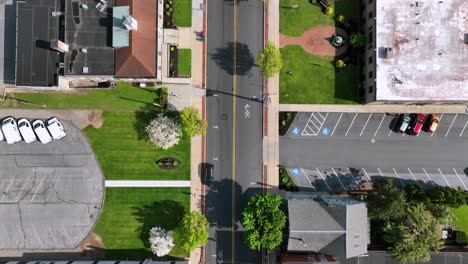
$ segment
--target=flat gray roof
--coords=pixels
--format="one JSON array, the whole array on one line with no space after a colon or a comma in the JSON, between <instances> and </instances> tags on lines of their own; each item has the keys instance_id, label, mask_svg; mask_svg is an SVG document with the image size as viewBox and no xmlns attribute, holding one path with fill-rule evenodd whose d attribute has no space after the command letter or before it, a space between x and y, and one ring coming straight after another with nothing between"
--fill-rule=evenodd
<instances>
[{"instance_id":1,"label":"flat gray roof","mask_svg":"<svg viewBox=\"0 0 468 264\"><path fill-rule=\"evenodd\" d=\"M468 36L468 1L464 0L394 0L390 1L376 1L376 61L377 67L375 75L377 86L377 100L462 101L468 100L468 47L466 43Z\"/></svg>"}]
</instances>

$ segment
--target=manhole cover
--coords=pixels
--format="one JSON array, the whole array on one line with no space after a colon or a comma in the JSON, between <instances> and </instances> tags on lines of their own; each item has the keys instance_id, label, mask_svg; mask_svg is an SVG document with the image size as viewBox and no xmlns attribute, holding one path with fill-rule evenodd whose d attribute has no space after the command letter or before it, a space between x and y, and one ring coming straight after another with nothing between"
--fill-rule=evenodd
<instances>
[{"instance_id":1,"label":"manhole cover","mask_svg":"<svg viewBox=\"0 0 468 264\"><path fill-rule=\"evenodd\" d=\"M227 116L228 118L227 114L222 114L221 117L222 120L227 120Z\"/></svg>"}]
</instances>

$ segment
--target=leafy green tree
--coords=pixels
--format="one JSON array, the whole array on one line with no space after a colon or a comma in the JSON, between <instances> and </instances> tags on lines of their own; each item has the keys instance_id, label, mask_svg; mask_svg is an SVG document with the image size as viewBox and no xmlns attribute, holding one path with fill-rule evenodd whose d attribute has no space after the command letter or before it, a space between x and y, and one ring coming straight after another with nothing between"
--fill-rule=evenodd
<instances>
[{"instance_id":1,"label":"leafy green tree","mask_svg":"<svg viewBox=\"0 0 468 264\"><path fill-rule=\"evenodd\" d=\"M410 202L420 202L426 205L430 204L431 202L430 200L425 193L423 189L419 185L415 184L407 184L404 189L407 201Z\"/></svg>"},{"instance_id":2,"label":"leafy green tree","mask_svg":"<svg viewBox=\"0 0 468 264\"><path fill-rule=\"evenodd\" d=\"M377 220L384 220L397 219L403 215L405 206L406 206L406 201L404 193L395 187L391 178L383 178L377 180L374 185L374 189L368 194L367 200L369 211L369 218Z\"/></svg>"},{"instance_id":3,"label":"leafy green tree","mask_svg":"<svg viewBox=\"0 0 468 264\"><path fill-rule=\"evenodd\" d=\"M252 250L260 250L264 248L273 249L280 245L283 239L283 235L282 231L285 226L286 221L286 217L284 213L280 208L281 202L281 198L278 194L274 196L268 193L254 196L250 199L247 206L242 213L243 217L242 223L245 230L245 236L246 242Z\"/></svg>"},{"instance_id":4,"label":"leafy green tree","mask_svg":"<svg viewBox=\"0 0 468 264\"><path fill-rule=\"evenodd\" d=\"M455 235L456 241L459 244L464 246L468 245L468 238L466 233L462 231L456 231Z\"/></svg>"},{"instance_id":5,"label":"leafy green tree","mask_svg":"<svg viewBox=\"0 0 468 264\"><path fill-rule=\"evenodd\" d=\"M265 48L259 55L257 59L259 67L262 69L262 75L269 78L272 77L280 71L283 65L283 63L280 50L271 42L268 42Z\"/></svg>"},{"instance_id":6,"label":"leafy green tree","mask_svg":"<svg viewBox=\"0 0 468 264\"><path fill-rule=\"evenodd\" d=\"M428 207L429 210L436 219L438 223L444 225L448 225L452 223L454 219L454 215L452 210L446 205L442 204L430 204Z\"/></svg>"},{"instance_id":7,"label":"leafy green tree","mask_svg":"<svg viewBox=\"0 0 468 264\"><path fill-rule=\"evenodd\" d=\"M393 257L402 263L425 262L431 260L430 252L439 250L443 244L441 238L441 230L436 220L429 211L425 209L424 205L420 204L405 207L404 216L398 221L389 221L384 229L386 242L390 245L389 248Z\"/></svg>"},{"instance_id":8,"label":"leafy green tree","mask_svg":"<svg viewBox=\"0 0 468 264\"><path fill-rule=\"evenodd\" d=\"M209 236L207 229L208 229L208 222L205 216L199 212L194 211L186 214L183 218L181 222L175 230L174 235L175 244L179 246L182 250L188 254L198 246L206 244Z\"/></svg>"},{"instance_id":9,"label":"leafy green tree","mask_svg":"<svg viewBox=\"0 0 468 264\"><path fill-rule=\"evenodd\" d=\"M182 129L191 137L204 134L206 130L207 124L207 122L201 119L200 116L199 111L197 108L193 107L188 107L183 109L180 113L181 125Z\"/></svg>"},{"instance_id":10,"label":"leafy green tree","mask_svg":"<svg viewBox=\"0 0 468 264\"><path fill-rule=\"evenodd\" d=\"M350 43L352 47L359 48L364 47L365 43L365 37L362 33L358 32L359 33L352 33L350 37Z\"/></svg>"},{"instance_id":11,"label":"leafy green tree","mask_svg":"<svg viewBox=\"0 0 468 264\"><path fill-rule=\"evenodd\" d=\"M464 190L460 188L458 189L454 189L446 186L444 187L438 186L438 187L431 189L427 191L427 196L431 199L431 203L438 204L444 204L452 208L456 208L466 203L468 199L468 195Z\"/></svg>"}]
</instances>

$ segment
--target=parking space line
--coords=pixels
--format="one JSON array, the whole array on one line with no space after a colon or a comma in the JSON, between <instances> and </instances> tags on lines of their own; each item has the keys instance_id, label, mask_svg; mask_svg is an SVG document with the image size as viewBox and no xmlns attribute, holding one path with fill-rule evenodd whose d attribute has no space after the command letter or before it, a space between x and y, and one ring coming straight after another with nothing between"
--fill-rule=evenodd
<instances>
[{"instance_id":1,"label":"parking space line","mask_svg":"<svg viewBox=\"0 0 468 264\"><path fill-rule=\"evenodd\" d=\"M439 122L440 124L443 117L444 113L443 115L442 113L439 119ZM431 138L433 136L435 132L432 132L431 134Z\"/></svg>"},{"instance_id":2,"label":"parking space line","mask_svg":"<svg viewBox=\"0 0 468 264\"><path fill-rule=\"evenodd\" d=\"M52 188L50 190L49 194L46 199L46 201L48 201L55 188L55 187L60 179L60 177L57 177L57 179L54 184ZM55 171L54 174L55 176Z\"/></svg>"},{"instance_id":3,"label":"parking space line","mask_svg":"<svg viewBox=\"0 0 468 264\"><path fill-rule=\"evenodd\" d=\"M310 116L307 122L306 121L306 125L305 125L303 130L302 135L305 135L305 133L304 133L306 129L306 127L310 127L308 125L310 122L312 117L312 113L310 113Z\"/></svg>"},{"instance_id":4,"label":"parking space line","mask_svg":"<svg viewBox=\"0 0 468 264\"><path fill-rule=\"evenodd\" d=\"M348 167L347 169L349 173L352 177L356 184L359 185L358 183L349 169Z\"/></svg>"},{"instance_id":5,"label":"parking space line","mask_svg":"<svg viewBox=\"0 0 468 264\"><path fill-rule=\"evenodd\" d=\"M410 169L409 167L408 170L410 173L410 174L416 183L416 184L420 185L414 176L411 170Z\"/></svg>"},{"instance_id":6,"label":"parking space line","mask_svg":"<svg viewBox=\"0 0 468 264\"><path fill-rule=\"evenodd\" d=\"M6 235L8 239L8 243L12 242L11 241L10 236L3 224L1 224L2 229Z\"/></svg>"},{"instance_id":7,"label":"parking space line","mask_svg":"<svg viewBox=\"0 0 468 264\"><path fill-rule=\"evenodd\" d=\"M41 185L42 185L42 183L47 176L48 175L45 175L40 182L33 196L30 201L33 201L35 198L39 190Z\"/></svg>"},{"instance_id":8,"label":"parking space line","mask_svg":"<svg viewBox=\"0 0 468 264\"><path fill-rule=\"evenodd\" d=\"M49 233L52 237L55 243L57 242L55 237L51 231L48 225L47 224L47 229Z\"/></svg>"},{"instance_id":9,"label":"parking space line","mask_svg":"<svg viewBox=\"0 0 468 264\"><path fill-rule=\"evenodd\" d=\"M426 168L422 168L425 174L432 184L434 188L435 187L435 183L434 182L430 177L429 175L425 169Z\"/></svg>"},{"instance_id":10,"label":"parking space line","mask_svg":"<svg viewBox=\"0 0 468 264\"><path fill-rule=\"evenodd\" d=\"M441 175L444 179L448 186L451 187L451 186L446 179L440 168L438 168L438 170Z\"/></svg>"},{"instance_id":11,"label":"parking space line","mask_svg":"<svg viewBox=\"0 0 468 264\"><path fill-rule=\"evenodd\" d=\"M454 167L453 170L456 175L464 187L467 192L468 190L468 188L467 187L459 175L455 169Z\"/></svg>"},{"instance_id":12,"label":"parking space line","mask_svg":"<svg viewBox=\"0 0 468 264\"><path fill-rule=\"evenodd\" d=\"M16 176L16 173L15 175L10 182L7 187L2 197L1 201L3 201L3 200L8 192L9 189Z\"/></svg>"},{"instance_id":13,"label":"parking space line","mask_svg":"<svg viewBox=\"0 0 468 264\"><path fill-rule=\"evenodd\" d=\"M35 224L31 224L31 225L36 236L42 248L44 248L44 246L40 238L34 225Z\"/></svg>"},{"instance_id":14,"label":"parking space line","mask_svg":"<svg viewBox=\"0 0 468 264\"><path fill-rule=\"evenodd\" d=\"M31 175L29 175L26 181L21 188L21 189L19 193L15 199L15 200L19 200L18 199L24 190L24 188L27 184L29 180Z\"/></svg>"},{"instance_id":15,"label":"parking space line","mask_svg":"<svg viewBox=\"0 0 468 264\"><path fill-rule=\"evenodd\" d=\"M403 181L398 174L399 173L397 173L395 168L393 168L393 170L395 174L402 184L404 188L406 186Z\"/></svg>"},{"instance_id":16,"label":"parking space line","mask_svg":"<svg viewBox=\"0 0 468 264\"><path fill-rule=\"evenodd\" d=\"M326 185L329 190L332 191L332 190L321 173L320 172L318 168L316 168L316 169L319 174L319 175L322 179Z\"/></svg>"},{"instance_id":17,"label":"parking space line","mask_svg":"<svg viewBox=\"0 0 468 264\"><path fill-rule=\"evenodd\" d=\"M346 136L347 136L356 118L358 114L359 113L356 113L347 131L345 135Z\"/></svg>"},{"instance_id":18,"label":"parking space line","mask_svg":"<svg viewBox=\"0 0 468 264\"><path fill-rule=\"evenodd\" d=\"M333 136L334 132L338 125L343 115L343 114L342 112L336 124L333 129L332 134L331 132L331 136ZM467 122L468 124L468 121Z\"/></svg>"},{"instance_id":19,"label":"parking space line","mask_svg":"<svg viewBox=\"0 0 468 264\"><path fill-rule=\"evenodd\" d=\"M315 113L311 113L311 114L317 122L321 123L322 121L319 120L314 114Z\"/></svg>"},{"instance_id":20,"label":"parking space line","mask_svg":"<svg viewBox=\"0 0 468 264\"><path fill-rule=\"evenodd\" d=\"M312 183L305 172L303 168L301 168L301 170L304 175L308 181L310 185L311 185L314 190L316 190Z\"/></svg>"},{"instance_id":21,"label":"parking space line","mask_svg":"<svg viewBox=\"0 0 468 264\"><path fill-rule=\"evenodd\" d=\"M459 136L460 138L462 136L468 124L468 120L467 120Z\"/></svg>"},{"instance_id":22,"label":"parking space line","mask_svg":"<svg viewBox=\"0 0 468 264\"><path fill-rule=\"evenodd\" d=\"M362 168L363 171L367 178L371 181L373 181L371 179L364 168Z\"/></svg>"},{"instance_id":23,"label":"parking space line","mask_svg":"<svg viewBox=\"0 0 468 264\"><path fill-rule=\"evenodd\" d=\"M317 112L318 116L319 114L320 116L324 121L326 119L319 113L321 112Z\"/></svg>"},{"instance_id":24,"label":"parking space line","mask_svg":"<svg viewBox=\"0 0 468 264\"><path fill-rule=\"evenodd\" d=\"M363 133L372 115L372 113L371 113L368 118L366 122L361 131L360 135L361 137Z\"/></svg>"},{"instance_id":25,"label":"parking space line","mask_svg":"<svg viewBox=\"0 0 468 264\"><path fill-rule=\"evenodd\" d=\"M447 136L455 121L458 116L458 114L456 114L453 120L452 121L452 122L449 128L444 137L448 137Z\"/></svg>"},{"instance_id":26,"label":"parking space line","mask_svg":"<svg viewBox=\"0 0 468 264\"><path fill-rule=\"evenodd\" d=\"M308 124L313 124L311 125L315 126L316 129L320 129L319 128L315 123L316 122L310 122L307 124L307 128L308 127L312 130L313 130L311 126Z\"/></svg>"},{"instance_id":27,"label":"parking space line","mask_svg":"<svg viewBox=\"0 0 468 264\"><path fill-rule=\"evenodd\" d=\"M338 175L334 169L333 167L332 170L335 175L344 189L344 190L348 190L347 189L344 185L340 179Z\"/></svg>"},{"instance_id":28,"label":"parking space line","mask_svg":"<svg viewBox=\"0 0 468 264\"><path fill-rule=\"evenodd\" d=\"M384 177L383 173L381 172L380 168L377 168L377 169L382 177Z\"/></svg>"},{"instance_id":29,"label":"parking space line","mask_svg":"<svg viewBox=\"0 0 468 264\"><path fill-rule=\"evenodd\" d=\"M66 228L65 227L64 225L63 227L64 232L65 230L65 234L67 238L70 243L70 246L73 246L73 243L70 236L69 235Z\"/></svg>"},{"instance_id":30,"label":"parking space line","mask_svg":"<svg viewBox=\"0 0 468 264\"><path fill-rule=\"evenodd\" d=\"M378 131L380 128L386 116L386 113L385 113L381 120L377 129L374 134L374 136L376 136L378 132Z\"/></svg>"}]
</instances>

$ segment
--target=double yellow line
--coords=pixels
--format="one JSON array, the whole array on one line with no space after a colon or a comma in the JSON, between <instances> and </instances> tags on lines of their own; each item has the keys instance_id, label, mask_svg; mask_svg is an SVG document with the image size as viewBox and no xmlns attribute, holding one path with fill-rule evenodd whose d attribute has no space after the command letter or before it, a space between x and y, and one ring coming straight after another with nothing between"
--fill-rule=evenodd
<instances>
[{"instance_id":1,"label":"double yellow line","mask_svg":"<svg viewBox=\"0 0 468 264\"><path fill-rule=\"evenodd\" d=\"M232 117L232 139L233 137L232 146L232 225L231 229L232 233L232 246L231 251L232 263L235 263L235 242L236 210L236 192L235 188L236 184L236 94L237 90L236 85L236 79L237 47L237 0L233 0L233 13L234 17L233 22L234 23L233 28L233 85L232 98L233 102Z\"/></svg>"}]
</instances>

